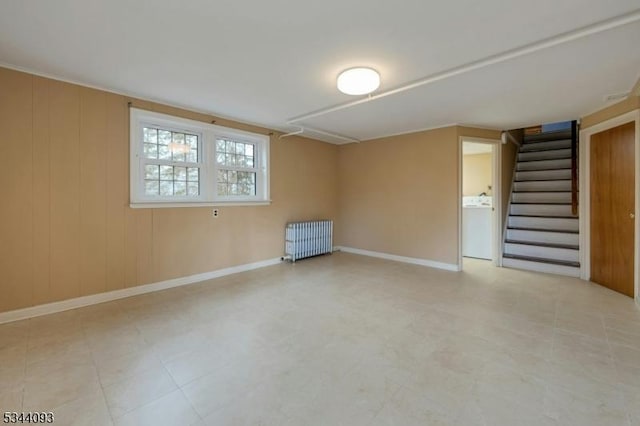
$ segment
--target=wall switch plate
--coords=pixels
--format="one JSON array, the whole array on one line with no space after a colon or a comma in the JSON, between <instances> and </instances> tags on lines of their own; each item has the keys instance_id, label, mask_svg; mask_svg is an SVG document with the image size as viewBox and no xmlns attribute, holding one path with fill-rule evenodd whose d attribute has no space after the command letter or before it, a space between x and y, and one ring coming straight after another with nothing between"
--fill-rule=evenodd
<instances>
[{"instance_id":1,"label":"wall switch plate","mask_svg":"<svg viewBox=\"0 0 640 426\"><path fill-rule=\"evenodd\" d=\"M213 217L216 218L219 216L219 210L217 209L213 209L212 214Z\"/></svg>"}]
</instances>

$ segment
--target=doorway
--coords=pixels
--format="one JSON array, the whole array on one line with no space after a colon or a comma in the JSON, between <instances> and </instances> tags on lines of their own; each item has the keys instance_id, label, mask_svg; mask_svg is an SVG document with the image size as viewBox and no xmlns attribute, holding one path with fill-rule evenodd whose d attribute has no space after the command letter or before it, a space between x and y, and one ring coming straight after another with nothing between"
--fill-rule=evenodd
<instances>
[{"instance_id":1,"label":"doorway","mask_svg":"<svg viewBox=\"0 0 640 426\"><path fill-rule=\"evenodd\" d=\"M501 235L502 221L499 213L501 204L500 195L500 153L501 141L486 139L466 137L460 137L460 174L459 207L459 268L463 270L463 261L472 262L487 261L499 266L501 247Z\"/></svg>"},{"instance_id":2,"label":"doorway","mask_svg":"<svg viewBox=\"0 0 640 426\"><path fill-rule=\"evenodd\" d=\"M639 201L636 193L640 183L639 174L640 158L639 154L640 140L638 133L640 125L640 112L635 111L584 130L580 155L584 179L581 179L580 208L585 214L581 226L584 267L581 274L583 279L587 279L630 297L638 297L638 221L637 214Z\"/></svg>"},{"instance_id":3,"label":"doorway","mask_svg":"<svg viewBox=\"0 0 640 426\"><path fill-rule=\"evenodd\" d=\"M590 207L591 257L591 280L606 287L631 297L634 297L634 274L635 196L633 183L635 179L634 162L635 122L631 122L592 135L590 147L590 191L591 203Z\"/></svg>"}]
</instances>

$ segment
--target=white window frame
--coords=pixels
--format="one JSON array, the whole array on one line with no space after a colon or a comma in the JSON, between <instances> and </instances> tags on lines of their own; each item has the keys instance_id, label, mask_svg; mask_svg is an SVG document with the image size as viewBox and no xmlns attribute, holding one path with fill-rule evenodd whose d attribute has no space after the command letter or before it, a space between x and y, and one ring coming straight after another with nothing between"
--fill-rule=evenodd
<instances>
[{"instance_id":1,"label":"white window frame","mask_svg":"<svg viewBox=\"0 0 640 426\"><path fill-rule=\"evenodd\" d=\"M130 208L187 207L217 206L234 205L265 205L270 204L269 191L270 187L269 168L269 136L235 129L130 107ZM200 196L147 196L144 190L144 166L150 163L157 164L164 161L147 160L143 154L143 127L152 127L198 135L200 191ZM218 138L254 144L254 167L256 175L256 194L251 196L217 196L217 172L219 168L226 169L231 168L218 166L215 160L216 142ZM167 164L191 167L194 163L168 162Z\"/></svg>"}]
</instances>

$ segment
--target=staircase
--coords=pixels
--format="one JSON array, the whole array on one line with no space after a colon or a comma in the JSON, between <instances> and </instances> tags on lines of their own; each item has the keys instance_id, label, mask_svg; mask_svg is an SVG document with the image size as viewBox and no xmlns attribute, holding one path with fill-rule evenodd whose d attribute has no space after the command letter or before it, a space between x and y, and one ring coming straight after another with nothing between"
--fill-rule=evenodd
<instances>
[{"instance_id":1,"label":"staircase","mask_svg":"<svg viewBox=\"0 0 640 426\"><path fill-rule=\"evenodd\" d=\"M577 214L577 152L577 133L575 122L570 130L553 131L524 136L524 140L519 149L513 184L503 251L503 266L578 277L580 273L579 252L579 222Z\"/></svg>"}]
</instances>

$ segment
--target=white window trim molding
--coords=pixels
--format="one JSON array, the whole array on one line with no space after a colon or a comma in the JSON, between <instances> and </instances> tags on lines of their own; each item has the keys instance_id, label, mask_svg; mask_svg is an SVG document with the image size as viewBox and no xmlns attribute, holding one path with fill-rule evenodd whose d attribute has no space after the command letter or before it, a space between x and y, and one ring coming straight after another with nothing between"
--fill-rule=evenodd
<instances>
[{"instance_id":1,"label":"white window trim molding","mask_svg":"<svg viewBox=\"0 0 640 426\"><path fill-rule=\"evenodd\" d=\"M130 208L162 208L185 207L230 206L246 206L267 205L271 204L270 195L270 136L216 125L198 121L131 107L130 112ZM198 163L200 172L200 195L189 197L149 197L144 195L144 189L142 185L142 168L145 161L142 157L142 129L146 125L151 125L172 130L183 131L199 135L200 158ZM257 149L256 162L256 196L237 197L233 196L219 197L216 193L216 173L218 169L214 156L216 139L221 137L244 142L254 143Z\"/></svg>"},{"instance_id":2,"label":"white window trim molding","mask_svg":"<svg viewBox=\"0 0 640 426\"><path fill-rule=\"evenodd\" d=\"M222 207L245 206L266 206L271 205L272 201L270 199L265 201L257 201L235 202L231 201L227 202L178 202L156 202L134 203L130 203L128 207L136 209L157 208L195 207Z\"/></svg>"}]
</instances>

